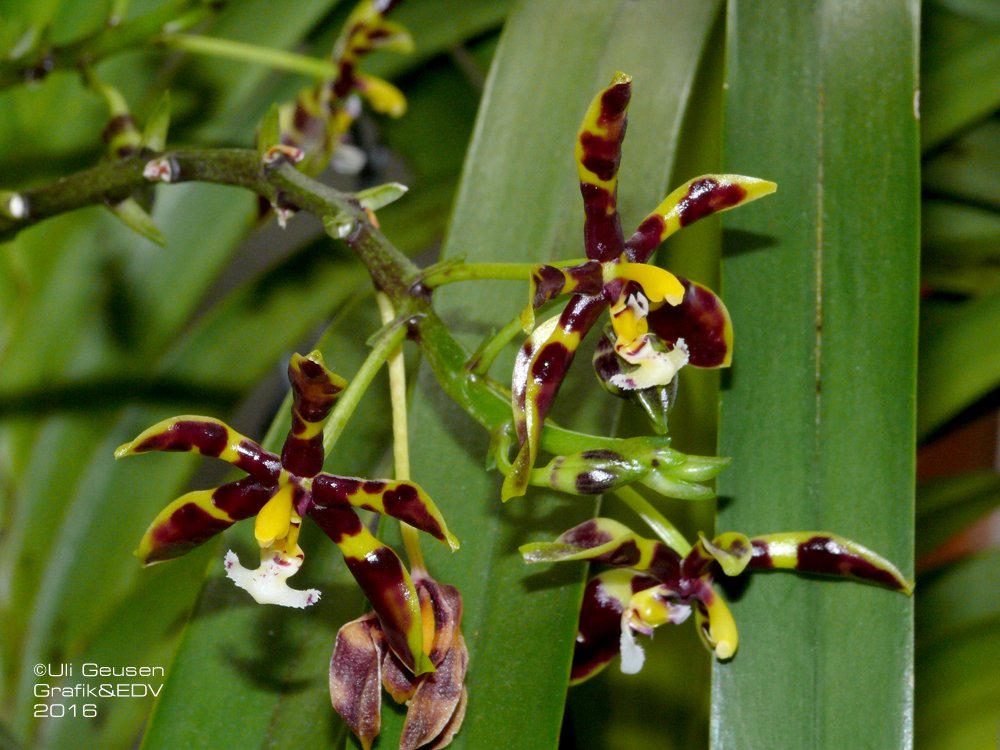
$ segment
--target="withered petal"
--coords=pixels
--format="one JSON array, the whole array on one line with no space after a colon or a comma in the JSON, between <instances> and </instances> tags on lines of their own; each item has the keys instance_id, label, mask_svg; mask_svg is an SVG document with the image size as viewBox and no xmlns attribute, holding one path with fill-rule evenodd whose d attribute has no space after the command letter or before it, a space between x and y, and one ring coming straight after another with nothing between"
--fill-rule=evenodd
<instances>
[{"instance_id":1,"label":"withered petal","mask_svg":"<svg viewBox=\"0 0 1000 750\"><path fill-rule=\"evenodd\" d=\"M460 632L456 632L454 639L434 673L425 676L408 704L408 710L400 741L400 750L415 750L430 743L442 735L445 730L450 729L452 736L460 727L453 724L453 720L465 693L464 681L468 665L468 650ZM435 747L444 747L442 743Z\"/></svg>"},{"instance_id":2,"label":"withered petal","mask_svg":"<svg viewBox=\"0 0 1000 750\"><path fill-rule=\"evenodd\" d=\"M341 627L338 633L330 665L329 685L332 705L367 750L380 730L381 684L381 664L386 650L375 613L369 613Z\"/></svg>"}]
</instances>

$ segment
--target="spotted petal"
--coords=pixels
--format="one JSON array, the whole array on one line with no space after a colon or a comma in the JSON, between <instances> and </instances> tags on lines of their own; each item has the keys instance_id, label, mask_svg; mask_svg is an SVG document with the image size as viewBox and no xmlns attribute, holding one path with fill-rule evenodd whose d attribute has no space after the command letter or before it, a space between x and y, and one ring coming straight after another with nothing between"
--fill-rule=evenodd
<instances>
[{"instance_id":1,"label":"spotted petal","mask_svg":"<svg viewBox=\"0 0 1000 750\"><path fill-rule=\"evenodd\" d=\"M794 570L800 572L849 578L878 585L908 594L912 594L913 586L892 563L864 546L843 537L826 532L806 532L775 533L751 538L753 554L749 567L756 570L779 569Z\"/></svg>"},{"instance_id":2,"label":"spotted petal","mask_svg":"<svg viewBox=\"0 0 1000 750\"><path fill-rule=\"evenodd\" d=\"M278 457L260 447L256 442L234 430L220 420L208 417L183 415L163 420L142 432L133 440L118 447L114 454L116 459L152 451L183 452L198 452L203 455L218 458L240 468L261 482L276 483L281 469Z\"/></svg>"},{"instance_id":3,"label":"spotted petal","mask_svg":"<svg viewBox=\"0 0 1000 750\"><path fill-rule=\"evenodd\" d=\"M414 674L434 671L433 665L423 650L423 631L418 595L408 572L395 551L372 535L362 523L353 509L342 506L326 507L315 505L307 512L340 549L349 569L368 599L378 617L390 648Z\"/></svg>"},{"instance_id":4,"label":"spotted petal","mask_svg":"<svg viewBox=\"0 0 1000 750\"><path fill-rule=\"evenodd\" d=\"M542 426L582 339L594 324L605 306L603 299L575 295L557 318L553 317L538 327L522 346L516 357L512 380L512 404L515 426L521 445L519 452L512 465L512 470L505 479L501 493L502 501L523 495L529 483L531 470L536 460Z\"/></svg>"},{"instance_id":5,"label":"spotted petal","mask_svg":"<svg viewBox=\"0 0 1000 750\"><path fill-rule=\"evenodd\" d=\"M597 94L589 106L579 130L575 153L584 205L585 217L584 235L587 258L607 262L621 255L623 248L623 235L617 210L617 176L621 155L621 147L626 127L626 114L631 92L631 77L618 71L607 88Z\"/></svg>"},{"instance_id":6,"label":"spotted petal","mask_svg":"<svg viewBox=\"0 0 1000 750\"><path fill-rule=\"evenodd\" d=\"M563 533L553 542L538 542L524 545L518 549L527 562L551 562L577 560L588 560L650 573L662 582L673 581L679 577L681 558L672 549L657 541L641 537L625 525L612 519L599 517L585 522Z\"/></svg>"},{"instance_id":7,"label":"spotted petal","mask_svg":"<svg viewBox=\"0 0 1000 750\"><path fill-rule=\"evenodd\" d=\"M662 305L649 311L646 320L649 328L662 340L674 345L682 339L689 355L688 364L701 368L728 367L731 362L733 343L733 328L727 309L720 298L708 288L696 282L679 278L684 288L684 295L679 305Z\"/></svg>"},{"instance_id":8,"label":"spotted petal","mask_svg":"<svg viewBox=\"0 0 1000 750\"><path fill-rule=\"evenodd\" d=\"M323 427L335 402L347 384L344 379L327 369L319 351L314 351L306 357L296 354L292 355L288 368L288 377L292 387L293 398L291 427L282 450L281 461L283 467L298 476L311 477L321 471L325 455L323 447Z\"/></svg>"},{"instance_id":9,"label":"spotted petal","mask_svg":"<svg viewBox=\"0 0 1000 750\"><path fill-rule=\"evenodd\" d=\"M408 481L370 480L340 476L324 473L314 478L311 486L315 503L322 507L351 506L377 512L398 519L447 543L453 550L459 548L459 540L448 530L444 517L432 500L417 484Z\"/></svg>"},{"instance_id":10,"label":"spotted petal","mask_svg":"<svg viewBox=\"0 0 1000 750\"><path fill-rule=\"evenodd\" d=\"M146 531L135 554L143 563L147 565L178 557L240 520L256 515L274 494L274 488L260 483L251 476L240 480L222 485L212 490L203 490L190 492L173 501L157 515Z\"/></svg>"},{"instance_id":11,"label":"spotted petal","mask_svg":"<svg viewBox=\"0 0 1000 750\"><path fill-rule=\"evenodd\" d=\"M777 188L775 183L756 178L726 174L722 175L706 175L692 179L671 192L658 207L643 220L636 231L625 243L625 257L632 262L646 262L661 242L678 230L712 214L731 209L774 192Z\"/></svg>"}]
</instances>

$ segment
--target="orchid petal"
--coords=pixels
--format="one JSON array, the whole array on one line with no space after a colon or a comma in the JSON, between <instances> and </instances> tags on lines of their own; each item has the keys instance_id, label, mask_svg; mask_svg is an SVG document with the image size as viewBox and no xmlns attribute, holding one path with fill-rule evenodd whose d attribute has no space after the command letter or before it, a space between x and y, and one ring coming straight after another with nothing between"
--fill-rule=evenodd
<instances>
[{"instance_id":1,"label":"orchid petal","mask_svg":"<svg viewBox=\"0 0 1000 750\"><path fill-rule=\"evenodd\" d=\"M283 447L281 457L282 466L291 473L304 477L312 477L321 470L325 456L323 445L323 427L335 402L347 384L345 380L326 368L321 353L315 350L306 357L296 354L292 355L288 368L288 377L292 387L293 398L291 427Z\"/></svg>"},{"instance_id":2,"label":"orchid petal","mask_svg":"<svg viewBox=\"0 0 1000 750\"><path fill-rule=\"evenodd\" d=\"M633 262L645 262L661 242L678 230L712 214L727 210L772 193L777 189L776 184L765 180L737 175L725 174L721 175L705 175L688 181L669 194L658 207L643 220L636 231L625 243L625 257Z\"/></svg>"},{"instance_id":3,"label":"orchid petal","mask_svg":"<svg viewBox=\"0 0 1000 750\"><path fill-rule=\"evenodd\" d=\"M523 545L519 550L526 562L555 562L577 560L589 560L649 573L661 581L675 580L680 574L680 558L677 553L658 541L643 538L623 524L612 519L599 517L582 523L559 536L554 542L539 542Z\"/></svg>"},{"instance_id":4,"label":"orchid petal","mask_svg":"<svg viewBox=\"0 0 1000 750\"><path fill-rule=\"evenodd\" d=\"M262 482L276 482L281 469L278 457L260 447L256 442L232 429L218 419L200 416L182 415L163 420L143 431L133 440L118 447L114 454L117 459L137 454L154 451L177 452L196 452L225 461L241 469Z\"/></svg>"},{"instance_id":5,"label":"orchid petal","mask_svg":"<svg viewBox=\"0 0 1000 750\"><path fill-rule=\"evenodd\" d=\"M857 580L911 594L914 587L891 562L869 549L849 539L826 532L805 531L776 533L751 538L754 553L749 567L756 570L784 569L807 573L841 577Z\"/></svg>"},{"instance_id":6,"label":"orchid petal","mask_svg":"<svg viewBox=\"0 0 1000 750\"><path fill-rule=\"evenodd\" d=\"M621 146L626 127L626 114L631 92L631 77L619 72L614 75L610 84L595 96L590 104L581 124L577 139L575 154L584 204L585 218L584 234L587 257L593 260L607 261L618 257L623 249L623 235L617 210L617 176L621 155Z\"/></svg>"},{"instance_id":7,"label":"orchid petal","mask_svg":"<svg viewBox=\"0 0 1000 750\"><path fill-rule=\"evenodd\" d=\"M551 318L535 330L518 352L512 378L512 403L515 426L521 443L521 447L504 482L501 494L502 501L523 495L528 485L537 454L541 431L546 416L583 338L595 322L605 306L603 299L576 295L558 317Z\"/></svg>"},{"instance_id":8,"label":"orchid petal","mask_svg":"<svg viewBox=\"0 0 1000 750\"><path fill-rule=\"evenodd\" d=\"M144 535L135 554L144 564L148 565L179 557L230 526L237 521L253 516L267 503L273 493L273 488L259 484L252 476L209 490L194 491L186 494L166 506L153 520Z\"/></svg>"},{"instance_id":9,"label":"orchid petal","mask_svg":"<svg viewBox=\"0 0 1000 750\"><path fill-rule=\"evenodd\" d=\"M447 543L454 550L459 548L459 541L449 530L442 514L428 495L415 483L405 481L369 480L340 476L324 473L314 477L311 487L317 506L351 506L373 511L396 518Z\"/></svg>"},{"instance_id":10,"label":"orchid petal","mask_svg":"<svg viewBox=\"0 0 1000 750\"><path fill-rule=\"evenodd\" d=\"M728 367L731 363L733 344L733 330L728 311L720 298L703 285L681 278L680 281L684 288L683 298L677 306L664 305L651 309L646 319L650 330L662 340L671 344L683 340L690 356L689 362L693 367L704 368Z\"/></svg>"},{"instance_id":11,"label":"orchid petal","mask_svg":"<svg viewBox=\"0 0 1000 750\"><path fill-rule=\"evenodd\" d=\"M336 506L327 507L313 506L307 512L340 549L347 565L377 614L390 648L415 675L434 671L433 665L423 650L423 631L418 595L408 572L396 552L372 535L351 508Z\"/></svg>"}]
</instances>

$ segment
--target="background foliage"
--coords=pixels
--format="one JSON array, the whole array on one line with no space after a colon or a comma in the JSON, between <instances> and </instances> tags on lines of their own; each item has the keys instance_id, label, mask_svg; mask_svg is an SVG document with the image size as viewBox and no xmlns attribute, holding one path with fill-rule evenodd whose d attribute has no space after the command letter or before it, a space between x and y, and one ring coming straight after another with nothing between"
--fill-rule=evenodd
<instances>
[{"instance_id":1,"label":"background foliage","mask_svg":"<svg viewBox=\"0 0 1000 750\"><path fill-rule=\"evenodd\" d=\"M994 331L999 314L1000 185L995 167L1000 150L1000 17L990 0L844 2L602 0L514 2L406 0L394 14L415 36L415 54L373 56L368 70L392 78L408 95L409 113L399 122L365 115L355 135L370 152L369 167L349 189L396 178L410 185L408 197L378 213L384 233L408 253L485 260L539 260L579 256L580 216L571 145L581 113L595 90L620 68L636 80L619 190L625 224L633 224L675 184L712 169L777 180L781 192L720 225L711 219L668 242L662 259L674 270L717 287L719 268L737 330L736 367L722 379L721 452L737 459L722 481L719 528L756 533L814 526L842 532L885 553L911 574L914 435L925 444L994 405L1000 374ZM191 484L209 487L223 475L177 454L115 464L112 449L155 420L181 412L213 414L249 435L282 434L283 360L317 341L331 365L349 377L366 354L365 337L378 326L358 264L306 217L282 231L257 221L253 196L222 187L187 185L160 190L154 215L168 242L164 249L134 235L98 206L53 219L0 246L0 747L129 747L144 733L145 747L328 747L348 741L329 707L325 670L336 629L365 608L336 553L315 542L302 576L327 594L316 609L302 614L259 608L221 580L220 550L253 544L246 526L172 564L142 571L130 554L152 515ZM688 627L660 631L643 673L626 679L614 667L567 695L566 680L584 567L526 571L516 545L552 536L596 509L538 493L500 508L496 475L482 471L488 438L439 393L430 374L413 361L414 470L464 543L459 555L428 553L434 575L463 587L471 663L469 715L456 747L572 747L906 747L913 715L920 748L995 746L1000 696L995 550L929 567L918 581L914 643L909 601L871 588L767 576L733 596L744 642L735 661L714 669ZM145 43L99 63L98 74L122 89L141 123L169 88L173 144L250 146L255 125L273 101L289 100L308 79L249 64L180 54ZM70 69L0 92L0 189L43 182L100 160L106 112ZM34 720L34 664L169 665L161 699L101 702L101 719ZM209 14L198 33L325 57L350 6L335 0L241 1ZM997 475L981 470L922 484L916 507L916 550L923 557L997 505ZM0 2L0 58L10 58L35 33L62 44L102 28L117 2ZM436 306L470 346L517 311L524 289L498 282L442 289ZM353 474L385 474L388 433L383 383L377 382L326 467ZM671 428L682 451L714 452L719 378L686 371ZM592 378L580 367L554 416L596 429L643 430L633 414L594 397ZM664 505L691 533L712 528L714 508ZM919 367L917 352L918 162L923 150ZM182 5L161 0L134 0L129 19ZM391 747L402 715L390 714L380 746ZM601 513L630 517L608 500Z\"/></svg>"}]
</instances>

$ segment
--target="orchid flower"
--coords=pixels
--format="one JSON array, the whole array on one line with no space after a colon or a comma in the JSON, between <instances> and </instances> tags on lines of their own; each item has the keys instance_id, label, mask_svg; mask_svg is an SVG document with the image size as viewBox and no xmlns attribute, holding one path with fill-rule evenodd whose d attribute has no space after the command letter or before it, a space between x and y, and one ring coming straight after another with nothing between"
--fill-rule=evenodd
<instances>
[{"instance_id":1,"label":"orchid flower","mask_svg":"<svg viewBox=\"0 0 1000 750\"><path fill-rule=\"evenodd\" d=\"M594 675L620 653L623 673L638 673L644 661L643 649L635 642L635 633L650 636L658 625L683 622L693 612L703 644L720 660L732 658L738 647L738 631L730 610L712 584L717 575L736 576L748 569L752 571L779 569L854 579L910 594L913 587L889 561L857 543L827 532L786 532L753 537L730 531L709 540L703 536L685 556L660 541L643 538L621 523L607 518L595 518L572 528L552 542L531 543L519 549L527 562L586 560L614 566L590 580L584 591L570 681L578 683Z\"/></svg>"},{"instance_id":2,"label":"orchid flower","mask_svg":"<svg viewBox=\"0 0 1000 750\"><path fill-rule=\"evenodd\" d=\"M282 142L286 145L301 148L306 158L300 168L308 174L319 174L332 157L335 170L350 175L361 170L365 162L365 154L345 140L350 127L362 110L358 95L364 97L375 111L397 118L406 112L405 96L390 82L359 71L359 63L364 56L378 48L406 53L413 50L413 41L406 29L384 17L399 0L361 0L348 17L331 54L331 61L337 69L336 77L301 91L293 105L283 107L281 113Z\"/></svg>"},{"instance_id":3,"label":"orchid flower","mask_svg":"<svg viewBox=\"0 0 1000 750\"><path fill-rule=\"evenodd\" d=\"M542 425L580 343L605 310L610 312L614 351L621 364L607 378L611 387L630 392L671 384L678 369L687 364L710 368L728 366L731 357L732 329L728 314L720 299L704 286L676 276L647 262L659 244L677 230L711 214L727 210L775 191L775 183L737 175L711 175L695 178L675 190L625 240L617 208L617 178L631 85L631 77L619 72L591 102L579 130L575 152L584 206L584 243L587 261L571 267L538 266L532 274L530 303L521 318L527 330L534 328L534 311L558 295L572 295L562 312L538 325L520 349L513 372L512 407L520 448L503 485L503 499L523 495L536 459Z\"/></svg>"},{"instance_id":4,"label":"orchid flower","mask_svg":"<svg viewBox=\"0 0 1000 750\"><path fill-rule=\"evenodd\" d=\"M242 519L256 516L254 533L260 549L261 566L250 571L242 566L232 550L225 555L226 575L259 602L301 608L316 602L320 594L315 590L301 591L289 588L285 581L299 570L305 557L297 542L302 519L309 515L340 549L351 572L370 601L383 628L389 648L415 674L434 670L425 653L419 601L413 581L397 554L369 532L354 509L370 510L397 518L456 548L458 544L432 500L415 484L407 481L367 480L324 473L323 427L334 404L347 382L326 368L318 350L305 357L293 355L287 370L293 393L292 424L279 457L214 418L182 415L159 422L116 450L116 458L153 451L196 452L229 462L249 475L215 488L191 492L172 502L153 520L135 554L147 565L178 557Z\"/></svg>"},{"instance_id":5,"label":"orchid flower","mask_svg":"<svg viewBox=\"0 0 1000 750\"><path fill-rule=\"evenodd\" d=\"M462 602L457 588L439 583L422 571L415 570L413 578L419 596L426 656L436 671L419 675L409 673L394 652L388 648L385 630L373 612L343 626L338 634L330 666L330 689L332 704L367 750L380 732L381 706L381 691L383 687L397 703L407 703L407 713L400 739L400 750L414 750L419 747L440 748L449 744L463 722L467 698L464 682L468 664L468 652L460 629Z\"/></svg>"}]
</instances>

